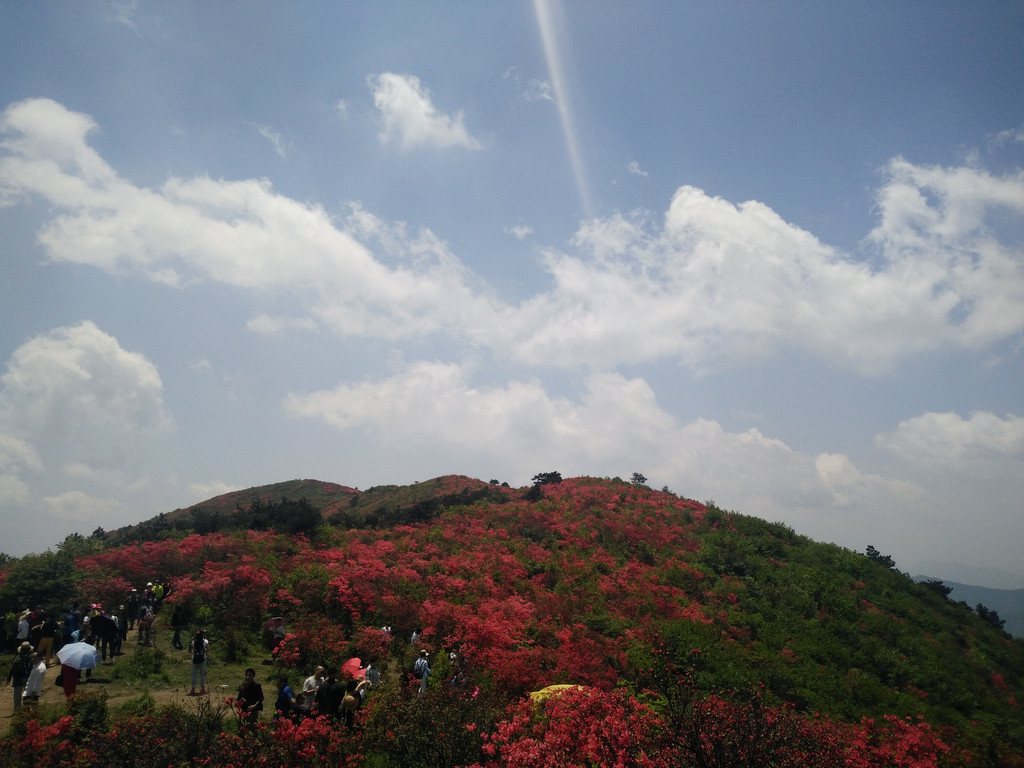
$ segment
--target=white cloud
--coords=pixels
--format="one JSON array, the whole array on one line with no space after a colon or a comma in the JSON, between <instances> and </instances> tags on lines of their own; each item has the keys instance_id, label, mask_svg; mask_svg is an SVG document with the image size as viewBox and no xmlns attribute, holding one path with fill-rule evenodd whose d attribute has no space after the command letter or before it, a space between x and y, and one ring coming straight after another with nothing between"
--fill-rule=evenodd
<instances>
[{"instance_id":1,"label":"white cloud","mask_svg":"<svg viewBox=\"0 0 1024 768\"><path fill-rule=\"evenodd\" d=\"M146 479L130 481L122 467L131 451L130 439L170 429L171 423L162 403L162 383L155 366L142 355L124 350L115 339L87 321L75 326L58 328L25 342L9 357L6 373L0 377L0 500L17 505L36 503L32 485L25 481L26 473L40 474L46 465L63 462L65 477L78 481L103 484L134 492L148 484ZM124 511L117 502L91 500L83 493L72 491L45 500L45 506L62 519L73 519L79 509L88 512L87 519L99 519L100 509ZM52 472L45 482L54 481Z\"/></svg>"},{"instance_id":2,"label":"white cloud","mask_svg":"<svg viewBox=\"0 0 1024 768\"><path fill-rule=\"evenodd\" d=\"M274 130L270 126L260 125L250 123L261 135L270 142L276 154L283 159L286 157L290 144L280 133Z\"/></svg>"},{"instance_id":3,"label":"white cloud","mask_svg":"<svg viewBox=\"0 0 1024 768\"><path fill-rule=\"evenodd\" d=\"M188 366L188 370L205 375L211 375L214 369L212 363L206 358L198 358L189 362Z\"/></svg>"},{"instance_id":4,"label":"white cloud","mask_svg":"<svg viewBox=\"0 0 1024 768\"><path fill-rule=\"evenodd\" d=\"M240 489L238 485L233 485L219 481L211 481L202 483L193 483L188 486L189 494L194 498L200 501L204 501L214 497L235 491Z\"/></svg>"},{"instance_id":5,"label":"white cloud","mask_svg":"<svg viewBox=\"0 0 1024 768\"><path fill-rule=\"evenodd\" d=\"M880 194L881 224L871 234L885 258L876 268L854 260L785 221L763 203L751 201L737 205L687 186L676 192L660 230L653 230L642 217L617 215L584 223L574 240L581 256L549 252L546 263L555 283L552 290L522 305L506 332L503 343L528 362L611 365L673 356L696 368L750 362L795 346L862 374L884 374L906 355L945 347L979 348L1024 331L1024 260L1018 246L1004 245L985 224L985 212L999 208L1019 217L1024 210L1024 174L999 178L970 169L922 169L894 160L889 180Z\"/></svg>"},{"instance_id":6,"label":"white cloud","mask_svg":"<svg viewBox=\"0 0 1024 768\"><path fill-rule=\"evenodd\" d=\"M636 161L631 161L628 166L628 170L630 174L640 176L647 178L649 175L646 171L642 170L638 162Z\"/></svg>"},{"instance_id":7,"label":"white cloud","mask_svg":"<svg viewBox=\"0 0 1024 768\"><path fill-rule=\"evenodd\" d=\"M380 138L383 144L396 140L405 150L424 145L446 148L459 146L471 149L480 149L480 143L469 134L464 124L464 116L461 110L452 116L439 113L430 100L430 95L416 76L384 73L368 79L374 95L374 104L381 113L382 123Z\"/></svg>"},{"instance_id":8,"label":"white cloud","mask_svg":"<svg viewBox=\"0 0 1024 768\"><path fill-rule=\"evenodd\" d=\"M118 23L130 29L135 30L137 29L135 18L138 11L138 4L137 0L112 0L109 4L109 10L113 19Z\"/></svg>"},{"instance_id":9,"label":"white cloud","mask_svg":"<svg viewBox=\"0 0 1024 768\"><path fill-rule=\"evenodd\" d=\"M475 279L441 239L427 229L413 234L355 205L339 227L323 208L281 196L262 180L171 179L153 191L121 179L85 142L94 122L49 100L13 104L3 114L0 200L39 194L59 212L38 235L51 259L92 265L116 273L136 273L175 286L204 279L305 301L306 318L284 320L270 311L250 321L250 329L264 332L323 325L339 333L391 340L439 332L530 364L608 368L669 357L700 371L744 364L795 348L866 375L885 374L907 355L950 347L980 349L1024 332L1024 262L1011 225L1005 233L989 213L1007 214L1016 222L1024 212L1024 174L997 177L974 168L925 168L894 160L879 195L879 223L868 238L881 257L873 264L857 261L784 220L764 203L750 201L737 205L689 186L679 188L659 225L644 211L586 221L573 240L574 253L547 252L542 259L552 286L515 306L503 303ZM375 81L401 140L425 140L438 125L457 125L438 117L414 80L384 74ZM421 114L420 133L407 133L403 115Z\"/></svg>"},{"instance_id":10,"label":"white cloud","mask_svg":"<svg viewBox=\"0 0 1024 768\"><path fill-rule=\"evenodd\" d=\"M112 521L123 521L128 514L128 509L119 501L94 497L86 493L76 490L49 497L43 498L44 514L50 518L88 527L96 525L110 525Z\"/></svg>"},{"instance_id":11,"label":"white cloud","mask_svg":"<svg viewBox=\"0 0 1024 768\"><path fill-rule=\"evenodd\" d=\"M43 462L33 446L23 440L12 435L0 433L0 502L19 504L27 502L30 496L29 488L20 476L26 472L39 473L43 468Z\"/></svg>"},{"instance_id":12,"label":"white cloud","mask_svg":"<svg viewBox=\"0 0 1024 768\"><path fill-rule=\"evenodd\" d=\"M940 413L931 412L901 422L894 431L876 436L876 444L885 451L909 461L938 464L952 469L974 459L990 459L999 457L1024 458L1024 418L1009 413L1004 419L988 412L974 412L967 420L954 412Z\"/></svg>"},{"instance_id":13,"label":"white cloud","mask_svg":"<svg viewBox=\"0 0 1024 768\"><path fill-rule=\"evenodd\" d=\"M991 138L991 143L996 146L1000 146L1009 143L1024 143L1024 127L1004 130L997 133Z\"/></svg>"},{"instance_id":14,"label":"white cloud","mask_svg":"<svg viewBox=\"0 0 1024 768\"><path fill-rule=\"evenodd\" d=\"M248 330L262 334L277 334L287 330L311 330L316 328L317 324L313 319L306 317L286 318L274 317L264 314L260 314L250 319L246 325Z\"/></svg>"},{"instance_id":15,"label":"white cloud","mask_svg":"<svg viewBox=\"0 0 1024 768\"><path fill-rule=\"evenodd\" d=\"M91 265L118 274L137 272L154 281L181 286L204 279L244 288L302 292L316 319L341 333L393 337L480 324L477 316L486 310L487 300L472 295L463 282L467 271L429 230L409 237L400 226L389 227L356 206L342 231L322 208L274 194L268 181L219 181L201 177L188 180L171 178L158 190L141 189L121 179L86 145L86 134L95 126L87 117L70 112L54 102L37 99L8 107L0 124L8 134L0 164L0 193L11 199L30 194L40 196L64 211L41 230L38 238L52 259ZM375 238L383 250L401 262L395 269L387 268L355 236Z\"/></svg>"},{"instance_id":16,"label":"white cloud","mask_svg":"<svg viewBox=\"0 0 1024 768\"><path fill-rule=\"evenodd\" d=\"M754 504L749 514L760 514L765 499L771 499L776 515L788 509L841 509L853 504L915 497L920 491L911 485L860 473L848 458L841 455L805 456L754 429L729 434L716 422L701 418L681 426L657 404L654 392L643 379L628 379L618 374L591 374L578 400L550 396L538 381L515 381L499 386L473 386L469 370L460 365L420 361L387 379L340 385L333 389L288 396L284 408L294 416L318 419L341 430L363 430L385 446L427 446L448 456L491 458L509 470L532 474L538 462L546 462L571 472L616 475L642 468L645 473L689 495L712 494L727 487L733 500ZM620 466L624 456L628 456L635 466Z\"/></svg>"},{"instance_id":17,"label":"white cloud","mask_svg":"<svg viewBox=\"0 0 1024 768\"><path fill-rule=\"evenodd\" d=\"M524 89L521 94L523 99L527 101L544 101L553 102L554 98L552 88L550 82L546 80L538 78L531 78ZM517 86L521 86L522 80L516 72L516 67L513 66L506 69L502 76L506 80L514 82Z\"/></svg>"},{"instance_id":18,"label":"white cloud","mask_svg":"<svg viewBox=\"0 0 1024 768\"><path fill-rule=\"evenodd\" d=\"M123 470L117 467L99 465L94 463L82 461L66 463L63 470L66 476L77 481L85 481L95 484L100 484L109 488L115 488L121 491L136 492L143 490L149 485L149 478L130 479Z\"/></svg>"},{"instance_id":19,"label":"white cloud","mask_svg":"<svg viewBox=\"0 0 1024 768\"><path fill-rule=\"evenodd\" d=\"M497 385L473 383L473 369L451 363L417 362L387 378L340 384L332 389L288 396L284 408L294 416L312 419L368 436L393 462L403 450L425 476L452 469L488 478L497 466L513 484L525 484L537 471L555 469L566 475L627 476L639 470L656 486L667 485L678 493L767 519L787 522L806 535L856 548L902 538L907 525L924 532L912 542L903 542L897 554L923 556L965 523L925 489L908 482L861 471L847 455L831 453L809 456L754 428L731 433L715 420L699 418L681 423L659 405L652 388L642 379L607 373L591 373L574 396L552 396L538 380L522 379Z\"/></svg>"},{"instance_id":20,"label":"white cloud","mask_svg":"<svg viewBox=\"0 0 1024 768\"><path fill-rule=\"evenodd\" d=\"M830 492L835 503L845 507L861 503L880 494L891 497L911 499L922 495L922 490L911 483L888 479L875 475L861 473L847 456L840 454L822 453L815 458L815 467L822 483Z\"/></svg>"},{"instance_id":21,"label":"white cloud","mask_svg":"<svg viewBox=\"0 0 1024 768\"><path fill-rule=\"evenodd\" d=\"M519 240L523 240L534 232L533 228L527 225L517 225L510 227L506 227L506 232L513 235Z\"/></svg>"},{"instance_id":22,"label":"white cloud","mask_svg":"<svg viewBox=\"0 0 1024 768\"><path fill-rule=\"evenodd\" d=\"M528 101L544 101L553 102L554 100L551 86L548 81L534 78L529 81L527 88L523 93L523 97Z\"/></svg>"},{"instance_id":23,"label":"white cloud","mask_svg":"<svg viewBox=\"0 0 1024 768\"><path fill-rule=\"evenodd\" d=\"M35 436L80 427L107 426L130 432L150 432L168 429L170 420L164 411L162 399L162 382L155 366L142 355L122 349L115 338L87 321L76 326L59 328L32 339L16 349L7 364L7 371L0 379L0 422L9 430L30 440Z\"/></svg>"},{"instance_id":24,"label":"white cloud","mask_svg":"<svg viewBox=\"0 0 1024 768\"><path fill-rule=\"evenodd\" d=\"M1024 256L1018 243L1009 246L1000 241L1001 229L990 222L990 214L1007 213L1017 221L1024 217L1024 172L998 177L976 168L919 167L899 158L889 163L888 181L877 197L882 220L869 237L879 245L888 262L887 277L899 278L909 290L908 309L927 310L940 335L964 347L983 345L1020 333L1024 326Z\"/></svg>"},{"instance_id":25,"label":"white cloud","mask_svg":"<svg viewBox=\"0 0 1024 768\"><path fill-rule=\"evenodd\" d=\"M26 441L11 435L0 433L0 473L20 472L24 470L39 471L43 470L43 464L36 450Z\"/></svg>"},{"instance_id":26,"label":"white cloud","mask_svg":"<svg viewBox=\"0 0 1024 768\"><path fill-rule=\"evenodd\" d=\"M31 494L28 485L15 473L0 473L0 502L12 505L21 505L25 504L30 500Z\"/></svg>"}]
</instances>

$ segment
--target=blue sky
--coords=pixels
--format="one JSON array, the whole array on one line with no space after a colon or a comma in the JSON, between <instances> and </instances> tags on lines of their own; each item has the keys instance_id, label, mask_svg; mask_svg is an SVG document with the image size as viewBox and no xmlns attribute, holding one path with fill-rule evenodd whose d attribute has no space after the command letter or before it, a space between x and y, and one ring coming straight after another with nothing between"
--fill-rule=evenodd
<instances>
[{"instance_id":1,"label":"blue sky","mask_svg":"<svg viewBox=\"0 0 1024 768\"><path fill-rule=\"evenodd\" d=\"M649 478L650 485L792 526L800 533L862 551L869 543L894 556L900 569L993 586L1024 587L1024 360L1024 7L1005 3L557 3L6 3L0 10L0 542L9 555L47 549L70 532L119 527L238 488L307 476L363 488L456 473L526 485L537 472Z\"/></svg>"}]
</instances>

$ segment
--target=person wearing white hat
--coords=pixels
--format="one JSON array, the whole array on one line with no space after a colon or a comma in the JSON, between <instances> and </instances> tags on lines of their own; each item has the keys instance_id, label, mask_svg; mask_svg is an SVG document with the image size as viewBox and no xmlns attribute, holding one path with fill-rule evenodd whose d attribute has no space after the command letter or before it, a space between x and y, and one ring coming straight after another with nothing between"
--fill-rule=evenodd
<instances>
[{"instance_id":1,"label":"person wearing white hat","mask_svg":"<svg viewBox=\"0 0 1024 768\"><path fill-rule=\"evenodd\" d=\"M6 684L13 684L13 697L14 710L18 710L21 706L25 686L32 672L33 665L32 654L34 648L26 641L21 643L16 656L7 675Z\"/></svg>"}]
</instances>

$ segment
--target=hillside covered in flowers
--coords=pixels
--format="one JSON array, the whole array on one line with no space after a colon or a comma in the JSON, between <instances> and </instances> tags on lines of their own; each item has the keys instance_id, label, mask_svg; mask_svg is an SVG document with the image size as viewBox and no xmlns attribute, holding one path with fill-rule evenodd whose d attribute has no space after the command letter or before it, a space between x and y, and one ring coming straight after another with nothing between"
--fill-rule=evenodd
<instances>
[{"instance_id":1,"label":"hillside covered in flowers","mask_svg":"<svg viewBox=\"0 0 1024 768\"><path fill-rule=\"evenodd\" d=\"M58 601L62 589L85 601L115 605L134 587L152 581L168 585L168 603L185 611L191 626L207 626L226 662L259 656L265 620L283 616L287 632L272 653L273 668L304 678L316 665L337 668L353 656L375 659L386 672L386 684L370 695L351 729L316 718L265 725L243 740L232 722L204 712L153 711L105 717L84 737L72 714L12 726L0 765L29 765L42 754L49 765L92 765L84 752L72 763L72 741L109 758L143 725L154 733L192 723L194 733L210 726L206 741L146 764L257 764L261 758L288 765L579 766L1024 766L1024 645L967 605L951 602L940 583L917 584L871 547L868 555L809 540L786 527L617 479L565 478L549 472L530 490L456 476L360 491L338 485L329 513L305 495L300 502L266 494L217 501L218 514L190 512L133 529L144 538L125 543L126 532L70 543L43 555L10 560L0 573L3 606ZM421 648L436 659L429 689L421 697L403 678ZM47 557L68 567L59 584L39 575ZM557 683L577 686L545 698L528 695ZM414 629L422 630L418 646L408 642ZM205 533L184 526L203 519Z\"/></svg>"}]
</instances>

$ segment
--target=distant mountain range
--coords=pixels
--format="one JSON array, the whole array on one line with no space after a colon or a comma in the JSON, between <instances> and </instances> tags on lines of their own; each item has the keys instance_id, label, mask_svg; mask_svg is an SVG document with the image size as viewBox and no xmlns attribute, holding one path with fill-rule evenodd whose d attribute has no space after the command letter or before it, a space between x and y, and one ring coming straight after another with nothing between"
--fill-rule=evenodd
<instances>
[{"instance_id":1,"label":"distant mountain range","mask_svg":"<svg viewBox=\"0 0 1024 768\"><path fill-rule=\"evenodd\" d=\"M939 580L952 589L948 599L958 602L963 602L973 608L980 604L998 613L1000 619L1005 620L1004 629L1010 634L1019 638L1024 638L1024 589L998 589L943 580L937 577L917 576L916 581Z\"/></svg>"}]
</instances>

